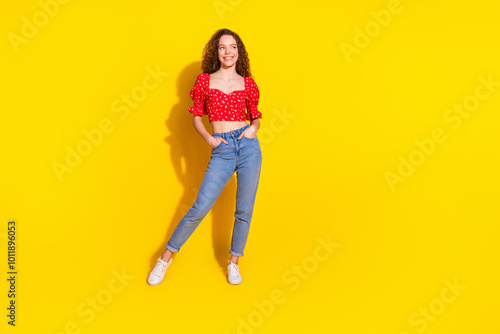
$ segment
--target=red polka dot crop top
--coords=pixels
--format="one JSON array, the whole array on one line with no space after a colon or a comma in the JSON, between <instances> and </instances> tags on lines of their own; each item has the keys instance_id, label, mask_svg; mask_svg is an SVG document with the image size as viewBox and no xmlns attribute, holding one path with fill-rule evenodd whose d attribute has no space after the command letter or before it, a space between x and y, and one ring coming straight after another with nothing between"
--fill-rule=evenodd
<instances>
[{"instance_id":1,"label":"red polka dot crop top","mask_svg":"<svg viewBox=\"0 0 500 334\"><path fill-rule=\"evenodd\" d=\"M252 120L258 118L262 118L262 113L258 110L259 94L259 90L253 78L249 77L244 77L245 90L235 90L227 94L218 89L213 88L209 88L210 82L210 74L206 73L200 73L197 78L195 84L190 93L191 98L194 102L194 106L189 108L189 112L195 115L208 115L209 122L216 121L241 121Z\"/></svg>"}]
</instances>

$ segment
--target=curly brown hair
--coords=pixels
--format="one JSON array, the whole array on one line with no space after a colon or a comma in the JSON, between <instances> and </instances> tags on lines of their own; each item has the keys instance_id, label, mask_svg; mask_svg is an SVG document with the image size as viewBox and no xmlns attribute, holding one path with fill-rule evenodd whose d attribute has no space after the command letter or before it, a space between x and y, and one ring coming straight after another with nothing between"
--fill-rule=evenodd
<instances>
[{"instance_id":1,"label":"curly brown hair","mask_svg":"<svg viewBox=\"0 0 500 334\"><path fill-rule=\"evenodd\" d=\"M224 35L230 35L236 40L238 52L238 59L236 63L236 72L242 76L247 77L251 77L250 64L247 51L239 35L228 29L220 29L215 32L206 45L203 51L202 58L202 65L201 67L204 73L210 74L215 72L220 69L221 64L218 55L218 51L219 39Z\"/></svg>"}]
</instances>

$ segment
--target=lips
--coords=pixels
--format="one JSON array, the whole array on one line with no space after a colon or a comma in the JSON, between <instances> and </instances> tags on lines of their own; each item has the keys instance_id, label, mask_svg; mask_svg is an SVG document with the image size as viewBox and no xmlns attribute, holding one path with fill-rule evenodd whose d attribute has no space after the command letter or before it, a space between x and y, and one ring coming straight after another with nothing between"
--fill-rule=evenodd
<instances>
[{"instance_id":1,"label":"lips","mask_svg":"<svg viewBox=\"0 0 500 334\"><path fill-rule=\"evenodd\" d=\"M230 60L234 59L234 57L223 57L224 60Z\"/></svg>"}]
</instances>

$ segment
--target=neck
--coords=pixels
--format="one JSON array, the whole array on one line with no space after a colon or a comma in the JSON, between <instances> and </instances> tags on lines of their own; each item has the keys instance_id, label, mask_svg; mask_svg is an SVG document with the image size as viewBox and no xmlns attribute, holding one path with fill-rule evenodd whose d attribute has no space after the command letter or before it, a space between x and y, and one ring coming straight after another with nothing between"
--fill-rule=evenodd
<instances>
[{"instance_id":1,"label":"neck","mask_svg":"<svg viewBox=\"0 0 500 334\"><path fill-rule=\"evenodd\" d=\"M217 72L219 78L226 81L237 78L238 74L237 74L235 66L228 67L224 67L224 65L221 65L221 66Z\"/></svg>"}]
</instances>

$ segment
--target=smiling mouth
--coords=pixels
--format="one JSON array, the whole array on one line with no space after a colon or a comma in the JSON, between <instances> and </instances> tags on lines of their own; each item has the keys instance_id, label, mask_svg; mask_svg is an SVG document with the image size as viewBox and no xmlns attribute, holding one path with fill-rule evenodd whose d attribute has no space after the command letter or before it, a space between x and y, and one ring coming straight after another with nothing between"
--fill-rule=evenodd
<instances>
[{"instance_id":1,"label":"smiling mouth","mask_svg":"<svg viewBox=\"0 0 500 334\"><path fill-rule=\"evenodd\" d=\"M224 60L231 60L235 57L223 57Z\"/></svg>"}]
</instances>

